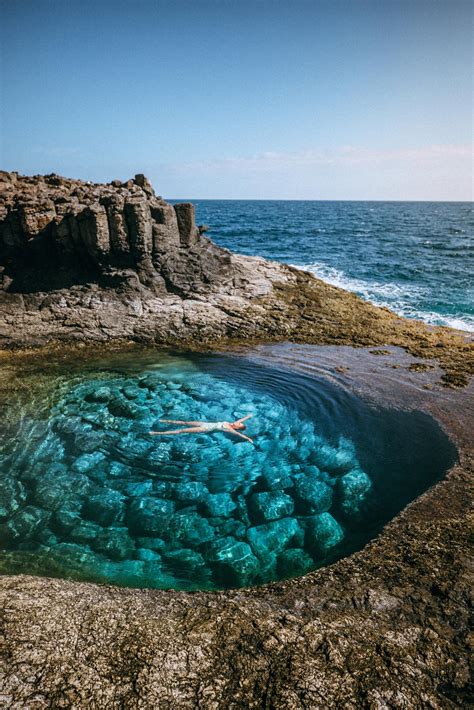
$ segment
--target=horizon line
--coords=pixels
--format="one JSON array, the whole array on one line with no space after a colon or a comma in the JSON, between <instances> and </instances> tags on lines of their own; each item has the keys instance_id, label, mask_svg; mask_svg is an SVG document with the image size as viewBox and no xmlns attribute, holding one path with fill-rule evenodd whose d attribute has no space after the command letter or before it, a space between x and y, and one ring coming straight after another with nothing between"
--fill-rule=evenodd
<instances>
[{"instance_id":1,"label":"horizon line","mask_svg":"<svg viewBox=\"0 0 474 710\"><path fill-rule=\"evenodd\" d=\"M235 198L217 197L219 198L201 197L166 197L162 199L172 202L181 201L242 201L265 202L278 202L282 201L287 202L359 202L402 203L431 203L444 204L448 203L465 204L474 204L474 198L466 200L464 199L453 200L427 199L372 199L366 198L362 199L340 198Z\"/></svg>"}]
</instances>

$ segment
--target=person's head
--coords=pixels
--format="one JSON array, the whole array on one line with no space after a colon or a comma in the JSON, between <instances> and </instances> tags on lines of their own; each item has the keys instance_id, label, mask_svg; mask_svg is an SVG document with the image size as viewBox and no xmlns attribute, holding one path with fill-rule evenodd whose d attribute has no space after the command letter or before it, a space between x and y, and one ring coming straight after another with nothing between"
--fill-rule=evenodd
<instances>
[{"instance_id":1,"label":"person's head","mask_svg":"<svg viewBox=\"0 0 474 710\"><path fill-rule=\"evenodd\" d=\"M245 430L246 428L246 427L243 423L239 422L235 422L231 424L232 428L236 429L237 430Z\"/></svg>"}]
</instances>

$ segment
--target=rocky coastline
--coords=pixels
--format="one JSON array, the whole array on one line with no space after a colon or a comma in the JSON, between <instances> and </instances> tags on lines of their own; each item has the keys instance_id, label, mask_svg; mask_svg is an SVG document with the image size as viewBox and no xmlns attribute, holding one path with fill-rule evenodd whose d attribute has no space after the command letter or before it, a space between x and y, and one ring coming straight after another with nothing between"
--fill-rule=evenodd
<instances>
[{"instance_id":1,"label":"rocky coastline","mask_svg":"<svg viewBox=\"0 0 474 710\"><path fill-rule=\"evenodd\" d=\"M0 348L17 348L76 342L109 343L120 340L190 348L221 347L231 344L286 341L322 344L401 346L417 357L435 359L444 368L443 383L449 386L465 385L474 370L473 347L464 335L447 328L431 328L417 321L407 320L292 267L258 258L236 255L214 244L195 223L192 203L173 205L156 196L147 178L141 174L124 183L94 184L53 175L28 177L0 171Z\"/></svg>"},{"instance_id":2,"label":"rocky coastline","mask_svg":"<svg viewBox=\"0 0 474 710\"><path fill-rule=\"evenodd\" d=\"M442 480L400 513L360 552L302 577L250 589L191 593L115 587L22 575L1 575L0 705L13 708L264 708L468 708L474 697L469 677L469 605L472 594L472 573L469 563L474 449L468 426L474 417L472 344L466 334L409 321L288 266L233 254L214 245L194 223L193 207L189 204L171 206L156 195L143 175L127 182L98 185L52 176L26 178L13 173L0 173L0 394L5 406L13 389L27 385L30 370L109 349L166 346L200 349L238 348L247 357L261 358L275 366L310 368L374 402L404 409L416 409L436 418L458 448L459 461ZM254 344L288 342L307 344L258 347Z\"/></svg>"}]
</instances>

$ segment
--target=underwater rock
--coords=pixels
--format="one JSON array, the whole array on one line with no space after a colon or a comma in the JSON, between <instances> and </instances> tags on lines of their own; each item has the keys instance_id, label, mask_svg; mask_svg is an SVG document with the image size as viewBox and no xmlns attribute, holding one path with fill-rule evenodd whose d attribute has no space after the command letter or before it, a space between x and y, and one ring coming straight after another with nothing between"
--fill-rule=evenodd
<instances>
[{"instance_id":1,"label":"underwater rock","mask_svg":"<svg viewBox=\"0 0 474 710\"><path fill-rule=\"evenodd\" d=\"M157 552L151 549L145 547L143 548L138 548L136 551L136 555L139 560L146 562L153 562L160 563L161 559L161 555Z\"/></svg>"},{"instance_id":2,"label":"underwater rock","mask_svg":"<svg viewBox=\"0 0 474 710\"><path fill-rule=\"evenodd\" d=\"M330 509L332 502L332 489L325 483L311 476L303 475L299 475L295 480L295 491L299 507L302 513L321 513Z\"/></svg>"},{"instance_id":3,"label":"underwater rock","mask_svg":"<svg viewBox=\"0 0 474 710\"><path fill-rule=\"evenodd\" d=\"M69 531L69 535L70 539L79 544L89 545L94 541L102 529L100 526L89 521L79 520L81 521Z\"/></svg>"},{"instance_id":4,"label":"underwater rock","mask_svg":"<svg viewBox=\"0 0 474 710\"><path fill-rule=\"evenodd\" d=\"M342 499L340 504L343 512L349 516L359 515L362 513L372 486L371 480L366 473L359 469L354 469L339 479L339 491Z\"/></svg>"},{"instance_id":5,"label":"underwater rock","mask_svg":"<svg viewBox=\"0 0 474 710\"><path fill-rule=\"evenodd\" d=\"M165 541L157 537L134 537L137 547L146 549L151 550L155 552L159 552L163 550L167 545Z\"/></svg>"},{"instance_id":6,"label":"underwater rock","mask_svg":"<svg viewBox=\"0 0 474 710\"><path fill-rule=\"evenodd\" d=\"M277 558L277 570L280 577L284 578L304 575L307 572L314 567L314 562L311 556L304 550L300 548L291 548L282 551Z\"/></svg>"},{"instance_id":7,"label":"underwater rock","mask_svg":"<svg viewBox=\"0 0 474 710\"><path fill-rule=\"evenodd\" d=\"M147 481L135 482L127 483L123 489L126 496L133 498L134 497L146 497L151 491L153 487L152 481L146 480Z\"/></svg>"},{"instance_id":8,"label":"underwater rock","mask_svg":"<svg viewBox=\"0 0 474 710\"><path fill-rule=\"evenodd\" d=\"M105 403L112 399L113 395L112 390L106 386L102 386L89 393L85 396L86 401L91 402Z\"/></svg>"},{"instance_id":9,"label":"underwater rock","mask_svg":"<svg viewBox=\"0 0 474 710\"><path fill-rule=\"evenodd\" d=\"M106 474L112 478L119 478L126 479L131 477L132 473L132 469L128 466L120 462L116 461L111 461ZM150 486L151 488L151 481Z\"/></svg>"},{"instance_id":10,"label":"underwater rock","mask_svg":"<svg viewBox=\"0 0 474 710\"><path fill-rule=\"evenodd\" d=\"M239 539L245 539L246 535L246 527L242 521L233 518L229 518L225 519L222 518L218 519L214 518L210 520L211 524L217 520L221 521L217 526L219 535L225 536L229 535L235 537Z\"/></svg>"},{"instance_id":11,"label":"underwater rock","mask_svg":"<svg viewBox=\"0 0 474 710\"><path fill-rule=\"evenodd\" d=\"M264 561L272 557L273 553L277 553L283 550L288 544L300 531L300 527L298 521L294 518L285 518L269 523L249 528L247 531L247 539L255 555Z\"/></svg>"},{"instance_id":12,"label":"underwater rock","mask_svg":"<svg viewBox=\"0 0 474 710\"><path fill-rule=\"evenodd\" d=\"M164 499L149 497L144 497L132 500L126 517L128 525L131 531L139 535L159 535L168 530L175 507L172 501Z\"/></svg>"},{"instance_id":13,"label":"underwater rock","mask_svg":"<svg viewBox=\"0 0 474 710\"><path fill-rule=\"evenodd\" d=\"M73 462L72 467L73 471L81 474L85 474L89 473L100 464L105 461L105 455L98 451L93 452L95 453L86 453L80 456Z\"/></svg>"},{"instance_id":14,"label":"underwater rock","mask_svg":"<svg viewBox=\"0 0 474 710\"><path fill-rule=\"evenodd\" d=\"M318 556L323 556L327 554L330 549L338 544L344 537L344 532L341 526L330 513L325 512L307 518L304 523L306 531L306 536L305 536L307 548Z\"/></svg>"},{"instance_id":15,"label":"underwater rock","mask_svg":"<svg viewBox=\"0 0 474 710\"><path fill-rule=\"evenodd\" d=\"M44 508L53 511L61 507L65 500L70 494L68 489L62 484L57 482L53 482L49 479L47 480L40 480L36 486L34 498L36 503L37 503Z\"/></svg>"},{"instance_id":16,"label":"underwater rock","mask_svg":"<svg viewBox=\"0 0 474 710\"><path fill-rule=\"evenodd\" d=\"M177 512L169 521L168 527L163 532L163 536L166 539L181 541L183 545L191 547L198 547L212 539L216 536L216 529L209 523L207 519L194 512L188 513Z\"/></svg>"},{"instance_id":17,"label":"underwater rock","mask_svg":"<svg viewBox=\"0 0 474 710\"><path fill-rule=\"evenodd\" d=\"M55 511L52 520L53 529L62 535L68 535L72 529L80 524L82 520L78 510L63 509Z\"/></svg>"},{"instance_id":18,"label":"underwater rock","mask_svg":"<svg viewBox=\"0 0 474 710\"><path fill-rule=\"evenodd\" d=\"M287 474L286 470L283 471L279 470L265 471L262 475L262 486L269 490L276 490L287 489L293 485L293 481L290 475Z\"/></svg>"},{"instance_id":19,"label":"underwater rock","mask_svg":"<svg viewBox=\"0 0 474 710\"><path fill-rule=\"evenodd\" d=\"M204 509L207 515L211 517L219 517L221 516L225 518L231 515L231 514L237 507L237 505L229 493L216 493L214 494L208 494L208 495L204 503Z\"/></svg>"},{"instance_id":20,"label":"underwater rock","mask_svg":"<svg viewBox=\"0 0 474 710\"><path fill-rule=\"evenodd\" d=\"M10 477L0 480L0 521L9 517L19 509L22 504L26 499L26 493L24 485L19 481Z\"/></svg>"},{"instance_id":21,"label":"underwater rock","mask_svg":"<svg viewBox=\"0 0 474 710\"><path fill-rule=\"evenodd\" d=\"M185 573L192 574L202 570L205 564L203 556L194 550L185 548L181 548L173 551L164 552L162 557L171 567L174 572L174 570Z\"/></svg>"},{"instance_id":22,"label":"underwater rock","mask_svg":"<svg viewBox=\"0 0 474 710\"><path fill-rule=\"evenodd\" d=\"M209 495L209 491L204 483L197 481L190 481L174 484L173 487L173 494L176 499L184 503L202 503L206 501Z\"/></svg>"},{"instance_id":23,"label":"underwater rock","mask_svg":"<svg viewBox=\"0 0 474 710\"><path fill-rule=\"evenodd\" d=\"M140 417L142 410L138 407L132 402L124 398L115 397L113 400L109 401L108 406L109 411L113 416L126 418L130 419L134 419Z\"/></svg>"},{"instance_id":24,"label":"underwater rock","mask_svg":"<svg viewBox=\"0 0 474 710\"><path fill-rule=\"evenodd\" d=\"M88 498L85 503L83 510L85 515L89 518L99 523L104 526L123 520L125 509L125 498L117 491L110 489L106 489L99 493Z\"/></svg>"},{"instance_id":25,"label":"underwater rock","mask_svg":"<svg viewBox=\"0 0 474 710\"><path fill-rule=\"evenodd\" d=\"M8 540L13 540L17 539L26 540L36 537L48 524L52 513L43 509L30 505L19 511L2 526L0 530L0 538L5 538Z\"/></svg>"},{"instance_id":26,"label":"underwater rock","mask_svg":"<svg viewBox=\"0 0 474 710\"><path fill-rule=\"evenodd\" d=\"M257 522L261 522L275 520L286 517L291 516L294 509L294 503L292 498L288 495L279 491L254 493L249 499L248 503L249 509Z\"/></svg>"},{"instance_id":27,"label":"underwater rock","mask_svg":"<svg viewBox=\"0 0 474 710\"><path fill-rule=\"evenodd\" d=\"M115 560L122 560L129 559L133 554L135 550L135 544L129 534L128 528L124 527L115 526L101 530L93 542L94 549L106 555Z\"/></svg>"},{"instance_id":28,"label":"underwater rock","mask_svg":"<svg viewBox=\"0 0 474 710\"><path fill-rule=\"evenodd\" d=\"M354 465L356 459L354 450L352 446L347 443L339 448L335 448L327 444L321 444L314 453L319 467L332 473L339 474L349 471Z\"/></svg>"},{"instance_id":29,"label":"underwater rock","mask_svg":"<svg viewBox=\"0 0 474 710\"><path fill-rule=\"evenodd\" d=\"M74 445L77 451L82 453L84 456L87 455L97 458L97 464L99 464L101 455L98 450L101 446L103 442L103 434L92 431L78 431L74 437ZM78 464L77 468L73 469L81 473L85 473L92 469L92 467L88 468L86 460L82 461Z\"/></svg>"},{"instance_id":30,"label":"underwater rock","mask_svg":"<svg viewBox=\"0 0 474 710\"><path fill-rule=\"evenodd\" d=\"M256 574L259 568L259 563L248 544L244 542L240 542L231 536L217 540L206 548L206 558L211 564L215 573L217 578L221 581L228 584L237 584L243 586Z\"/></svg>"},{"instance_id":31,"label":"underwater rock","mask_svg":"<svg viewBox=\"0 0 474 710\"><path fill-rule=\"evenodd\" d=\"M65 564L69 570L79 570L83 571L84 567L88 566L91 571L95 570L97 564L95 556L89 550L78 544L74 543L61 542L51 548L49 554L53 557L62 568Z\"/></svg>"}]
</instances>

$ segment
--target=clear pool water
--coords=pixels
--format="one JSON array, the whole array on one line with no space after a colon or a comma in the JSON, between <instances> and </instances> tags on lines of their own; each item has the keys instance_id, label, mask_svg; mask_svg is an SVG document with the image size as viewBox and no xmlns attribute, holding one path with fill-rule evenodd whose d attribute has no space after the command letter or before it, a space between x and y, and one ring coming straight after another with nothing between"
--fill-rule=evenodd
<instances>
[{"instance_id":1,"label":"clear pool water","mask_svg":"<svg viewBox=\"0 0 474 710\"><path fill-rule=\"evenodd\" d=\"M434 420L421 413L377 409L327 381L255 364L239 356L174 356L156 354L113 359L80 367L65 367L8 406L8 415L2 418L0 436L0 561L3 572L23 572L144 587L184 589L212 589L253 585L301 574L331 562L361 547L398 511L440 477L455 460L456 451ZM151 437L148 431L168 428L159 419L231 420L253 413L247 428L255 446L222 432L172 437Z\"/></svg>"}]
</instances>

